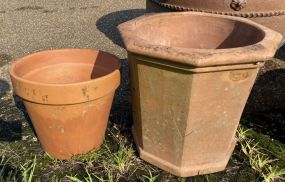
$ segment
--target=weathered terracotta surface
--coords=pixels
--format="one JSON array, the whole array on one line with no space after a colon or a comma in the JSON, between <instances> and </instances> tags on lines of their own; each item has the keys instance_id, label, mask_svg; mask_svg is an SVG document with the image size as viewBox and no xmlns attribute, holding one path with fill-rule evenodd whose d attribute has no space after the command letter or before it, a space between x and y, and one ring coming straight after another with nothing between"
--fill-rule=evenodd
<instances>
[{"instance_id":1,"label":"weathered terracotta surface","mask_svg":"<svg viewBox=\"0 0 285 182\"><path fill-rule=\"evenodd\" d=\"M210 13L242 17L251 19L283 34L285 34L285 1L283 0L229 0L147 0L147 10L150 12L176 11L189 11Z\"/></svg>"},{"instance_id":2,"label":"weathered terracotta surface","mask_svg":"<svg viewBox=\"0 0 285 182\"><path fill-rule=\"evenodd\" d=\"M26 108L44 150L53 156L59 159L68 159L77 154L83 154L93 149L98 149L103 141L114 93L120 82L120 76L118 60L111 55L100 51L89 49L64 49L60 50L45 51L29 55L16 61L10 68L10 73L14 91L19 96L23 99Z\"/></svg>"},{"instance_id":3,"label":"weathered terracotta surface","mask_svg":"<svg viewBox=\"0 0 285 182\"><path fill-rule=\"evenodd\" d=\"M119 29L127 49L131 74L132 90L133 116L134 120L133 133L141 158L161 168L179 176L190 176L215 172L219 171L225 168L235 146L235 133L245 104L256 77L258 71L265 61L270 59L274 54L282 38L280 34L260 25L248 20L234 17L199 13L166 13L144 16L120 25Z\"/></svg>"}]
</instances>

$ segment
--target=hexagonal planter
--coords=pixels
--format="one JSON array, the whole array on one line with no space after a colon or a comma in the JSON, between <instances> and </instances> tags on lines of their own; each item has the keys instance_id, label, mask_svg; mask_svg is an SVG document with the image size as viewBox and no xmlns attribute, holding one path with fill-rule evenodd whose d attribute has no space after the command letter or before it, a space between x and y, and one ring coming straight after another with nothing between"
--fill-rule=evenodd
<instances>
[{"instance_id":1,"label":"hexagonal planter","mask_svg":"<svg viewBox=\"0 0 285 182\"><path fill-rule=\"evenodd\" d=\"M281 41L282 37L279 33L257 24L249 20L233 17L200 13L189 13L166 13L144 16L122 24L118 26L128 52L128 59L131 73L133 114L133 133L141 158L158 167L179 176L190 176L215 172L225 169L236 143L235 134L244 107L259 70L263 63L272 57Z\"/></svg>"},{"instance_id":2,"label":"hexagonal planter","mask_svg":"<svg viewBox=\"0 0 285 182\"><path fill-rule=\"evenodd\" d=\"M25 107L31 119L37 135L44 150L52 156L59 159L70 159L73 155L86 153L93 149L98 149L103 141L115 90L119 86L120 80L120 76L118 59L111 55L100 51L89 49L61 49L63 50L42 51L22 58L15 62L10 68L10 75L15 93L23 99Z\"/></svg>"}]
</instances>

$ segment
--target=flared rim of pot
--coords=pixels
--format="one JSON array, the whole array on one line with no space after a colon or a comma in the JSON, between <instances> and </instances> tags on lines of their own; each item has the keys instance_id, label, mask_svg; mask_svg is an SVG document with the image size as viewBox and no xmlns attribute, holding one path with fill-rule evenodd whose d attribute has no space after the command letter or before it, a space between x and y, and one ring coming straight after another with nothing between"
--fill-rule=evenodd
<instances>
[{"instance_id":1,"label":"flared rim of pot","mask_svg":"<svg viewBox=\"0 0 285 182\"><path fill-rule=\"evenodd\" d=\"M172 12L170 13L162 13L145 15L119 25L118 28L128 51L133 53L161 59L190 65L196 67L200 67L224 65L240 64L253 63L270 60L274 55L281 42L282 38L281 34L264 26L247 19L238 17L196 12ZM146 32L151 29L152 31L159 27L161 27L163 23L170 25L176 22L174 29L194 31L203 30L202 23L200 25L200 29L196 27L185 26L185 23L180 23L176 20L183 18L189 22L195 17L196 17L198 24L201 19L206 19L207 24L204 23L209 29L217 23L224 24L230 23L232 27L227 29L233 29L233 32L226 32L230 35L236 31L240 34L247 35L248 39L243 40L246 42L248 40L250 41L239 46L234 45L230 46L223 45L219 47L209 47L205 48L181 46L172 43L172 45L161 44L161 42L167 42L165 35L163 38L163 31L155 37L160 37L160 39L155 42L153 37L147 41L147 36L151 37L149 32ZM245 27L252 32L249 34L245 31L237 30ZM168 35L174 36L174 34L178 35L184 33L179 31ZM190 34L190 32L184 40L181 38L180 42L185 40L190 36L195 37ZM252 36L256 36L255 34L259 35L253 40L249 39ZM235 25L239 25L242 27L238 27L235 31ZM205 40L203 45L207 45L207 40ZM239 37L232 37L238 41ZM172 29L168 27L164 29ZM196 37L202 37L197 35L196 35Z\"/></svg>"},{"instance_id":2,"label":"flared rim of pot","mask_svg":"<svg viewBox=\"0 0 285 182\"><path fill-rule=\"evenodd\" d=\"M82 103L97 99L115 91L120 83L120 73L119 69L120 67L118 57L100 50L84 48L68 48L66 49L57 49L40 51L20 58L10 65L9 72L15 93L23 99L35 103L52 105L73 104ZM90 73L90 78L83 78L83 80L67 82L68 83L49 83L46 81L39 81L32 76L26 76L33 72L37 68L24 70L27 68L24 64L28 64L33 67L32 65L39 66L38 70L40 71L50 66L55 68L62 64L74 64L75 69L72 69L76 71L77 64L83 67L90 67L88 70L93 70ZM107 64L106 60L108 60L110 66L109 68L105 67L105 72L98 75L96 75L96 67L101 68ZM89 56L88 61L83 59L83 61L76 62L76 59L82 59L81 56ZM50 61L53 63L50 65L44 63ZM41 78L53 75L51 73L50 75L40 76ZM62 75L66 74L63 69ZM81 72L87 71L84 68ZM71 61L67 60L71 57ZM18 71L22 69L25 71ZM94 73L95 75L92 79Z\"/></svg>"}]
</instances>

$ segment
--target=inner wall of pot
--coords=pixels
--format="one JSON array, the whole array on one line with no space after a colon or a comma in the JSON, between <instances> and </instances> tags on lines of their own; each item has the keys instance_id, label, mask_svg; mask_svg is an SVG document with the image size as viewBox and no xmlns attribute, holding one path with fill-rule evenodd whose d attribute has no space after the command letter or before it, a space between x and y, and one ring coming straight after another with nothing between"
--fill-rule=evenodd
<instances>
[{"instance_id":1,"label":"inner wall of pot","mask_svg":"<svg viewBox=\"0 0 285 182\"><path fill-rule=\"evenodd\" d=\"M265 37L265 33L261 30L251 25L233 20L229 19L215 17L194 15L183 15L179 16L162 16L159 18L149 18L142 20L136 26L136 35L140 38L154 45L159 45L173 47L204 49L221 49L242 47L255 44L261 41Z\"/></svg>"},{"instance_id":2,"label":"inner wall of pot","mask_svg":"<svg viewBox=\"0 0 285 182\"><path fill-rule=\"evenodd\" d=\"M68 54L68 52L63 52L48 54L49 53L36 54L23 59L18 61L14 68L15 75L25 80L41 83L48 84L67 84L88 81L107 75L118 69L118 63L116 59L109 55L105 53L98 52L80 52L79 50L78 54Z\"/></svg>"}]
</instances>

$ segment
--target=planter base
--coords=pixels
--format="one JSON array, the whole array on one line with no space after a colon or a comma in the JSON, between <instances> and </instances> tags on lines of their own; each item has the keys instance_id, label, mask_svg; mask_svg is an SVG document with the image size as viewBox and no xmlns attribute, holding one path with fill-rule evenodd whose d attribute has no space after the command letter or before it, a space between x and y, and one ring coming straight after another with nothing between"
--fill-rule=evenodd
<instances>
[{"instance_id":1,"label":"planter base","mask_svg":"<svg viewBox=\"0 0 285 182\"><path fill-rule=\"evenodd\" d=\"M218 172L223 171L226 167L228 162L235 147L236 143L236 139L234 139L224 159L224 160L214 163L202 164L198 165L194 165L186 167L180 167L172 164L145 151L141 147L138 143L138 140L134 129L132 126L132 132L136 147L139 153L139 157L144 160L151 164L156 166L164 170L169 172L174 175L182 177L186 177L200 175Z\"/></svg>"}]
</instances>

